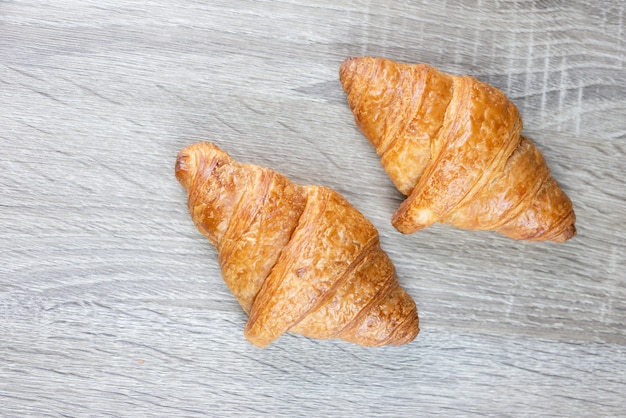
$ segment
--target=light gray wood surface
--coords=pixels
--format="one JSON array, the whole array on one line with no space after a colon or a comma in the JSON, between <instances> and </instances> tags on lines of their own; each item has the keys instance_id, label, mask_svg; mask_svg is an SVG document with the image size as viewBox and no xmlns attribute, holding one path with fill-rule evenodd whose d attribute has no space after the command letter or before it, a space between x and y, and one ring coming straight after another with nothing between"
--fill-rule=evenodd
<instances>
[{"instance_id":1,"label":"light gray wood surface","mask_svg":"<svg viewBox=\"0 0 626 418\"><path fill-rule=\"evenodd\" d=\"M626 42L623 0L455 1L252 1L0 0L0 416L10 416L369 416L626 416L626 369L626 188ZM379 228L382 244L397 266L400 281L419 305L422 332L412 344L396 348L361 348L339 341L322 341L286 334L264 351L249 345L242 335L245 317L220 277L215 249L196 231L187 212L184 192L172 175L177 150L199 140L213 140L239 160L266 165L300 183L327 185L342 193ZM504 90L524 116L525 132L545 154L554 175L575 203L579 236L565 244L519 243L495 234L436 226L406 237L391 227L389 218L402 199L381 168L373 149L356 129L338 80L338 67L346 56L366 54L431 64L449 72L471 74Z\"/></svg>"}]
</instances>

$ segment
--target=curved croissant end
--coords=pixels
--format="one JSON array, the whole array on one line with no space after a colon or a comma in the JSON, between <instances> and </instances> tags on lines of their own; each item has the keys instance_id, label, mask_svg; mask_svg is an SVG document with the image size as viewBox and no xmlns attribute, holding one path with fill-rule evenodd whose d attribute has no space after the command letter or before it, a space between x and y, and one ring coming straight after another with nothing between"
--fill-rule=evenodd
<instances>
[{"instance_id":1,"label":"curved croissant end","mask_svg":"<svg viewBox=\"0 0 626 418\"><path fill-rule=\"evenodd\" d=\"M338 338L358 344L371 346L404 344L413 340L419 331L417 311L414 301L399 285L394 267L389 258L380 248L377 231L371 223L339 194L325 187L296 185L280 174L260 166L238 163L212 143L199 143L185 148L179 153L176 163L176 177L187 190L189 210L196 227L216 246L223 279L249 317L244 334L251 343L263 348L287 331L315 338Z\"/></svg>"},{"instance_id":2,"label":"curved croissant end","mask_svg":"<svg viewBox=\"0 0 626 418\"><path fill-rule=\"evenodd\" d=\"M531 141L521 136L522 122L515 105L499 90L472 77L445 74L425 64L403 64L382 58L361 57L344 60L339 75L357 126L376 149L384 168L399 191L408 196L393 216L392 223L402 233L413 233L438 221L467 229L494 230L515 239L565 241L576 235L575 218L571 201L551 176L543 157Z\"/></svg>"}]
</instances>

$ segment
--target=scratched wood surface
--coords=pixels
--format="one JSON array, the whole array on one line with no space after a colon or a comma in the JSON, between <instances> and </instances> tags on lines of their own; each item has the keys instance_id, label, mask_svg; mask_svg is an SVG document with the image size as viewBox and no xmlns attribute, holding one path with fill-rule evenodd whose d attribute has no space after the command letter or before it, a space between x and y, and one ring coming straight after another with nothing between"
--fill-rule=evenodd
<instances>
[{"instance_id":1,"label":"scratched wood surface","mask_svg":"<svg viewBox=\"0 0 626 418\"><path fill-rule=\"evenodd\" d=\"M256 1L0 0L0 416L326 416L624 416L626 412L626 187L626 46L624 2L580 0L494 1ZM403 347L374 349L287 335L263 351L248 344L242 334L246 318L221 280L214 248L194 229L186 209L184 192L173 176L174 158L182 146L204 139L213 140L239 160L270 166L302 184L324 184L341 192L379 228L382 244L396 265L400 280L419 306L422 332L414 342ZM473 75L506 91L524 116L525 131L543 152L554 175L575 203L579 236L564 245L518 243L488 232L467 232L440 225L406 237L391 228L390 216L401 201L369 144L356 130L336 73L346 56L367 54L434 65L446 71Z\"/></svg>"}]
</instances>

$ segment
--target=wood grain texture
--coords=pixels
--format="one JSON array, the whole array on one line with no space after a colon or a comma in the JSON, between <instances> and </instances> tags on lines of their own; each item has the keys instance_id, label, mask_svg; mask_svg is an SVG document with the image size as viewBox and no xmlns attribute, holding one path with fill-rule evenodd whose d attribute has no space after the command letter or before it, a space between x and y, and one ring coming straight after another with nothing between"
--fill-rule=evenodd
<instances>
[{"instance_id":1,"label":"wood grain texture","mask_svg":"<svg viewBox=\"0 0 626 418\"><path fill-rule=\"evenodd\" d=\"M56 1L14 0L0 2L0 337L0 416L311 416L624 416L626 387L626 103L624 2L618 0L456 1L259 1ZM419 306L422 331L414 343L398 348L367 349L336 341L316 341L288 334L264 351L249 345L243 337L244 315L220 278L216 253L190 222L183 191L173 176L174 157L181 147L202 139L213 140L238 160L266 165L302 184L323 184L339 191L380 229L381 243L396 265L400 281ZM527 134L541 149L555 177L575 203L579 235L564 245L513 242L494 233L463 231L440 225L403 237L391 227L389 218L402 199L383 171L374 152L355 127L336 73L345 56L366 54L384 56L406 62L426 62L448 72L471 74L500 88L519 106Z\"/></svg>"}]
</instances>

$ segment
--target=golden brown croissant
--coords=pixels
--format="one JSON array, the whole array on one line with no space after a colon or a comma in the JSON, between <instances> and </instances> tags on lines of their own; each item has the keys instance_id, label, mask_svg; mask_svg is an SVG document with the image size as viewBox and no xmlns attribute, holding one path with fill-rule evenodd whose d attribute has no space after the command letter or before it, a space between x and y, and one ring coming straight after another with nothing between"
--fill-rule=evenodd
<instances>
[{"instance_id":1,"label":"golden brown croissant","mask_svg":"<svg viewBox=\"0 0 626 418\"><path fill-rule=\"evenodd\" d=\"M340 79L358 127L375 148L384 168L399 191L408 196L393 216L392 223L402 233L412 233L436 222L446 223L465 229L494 230L515 239L540 241L545 240L564 242L575 235L575 218L571 201L552 177L543 157L531 141L521 136L522 122L515 105L499 90L472 77L449 75L423 64L403 64L382 58L360 57L347 59L340 68Z\"/></svg>"},{"instance_id":2,"label":"golden brown croissant","mask_svg":"<svg viewBox=\"0 0 626 418\"><path fill-rule=\"evenodd\" d=\"M195 225L216 247L223 278L249 317L244 336L253 344L263 348L287 331L315 338L338 338L365 346L398 345L412 341L419 331L416 305L411 297L399 286L394 266L379 244L378 232L371 223L339 194L326 187L296 185L280 174L261 166L238 163L214 144L203 142L185 148L179 153L176 163L176 177L188 192L188 206Z\"/></svg>"}]
</instances>

